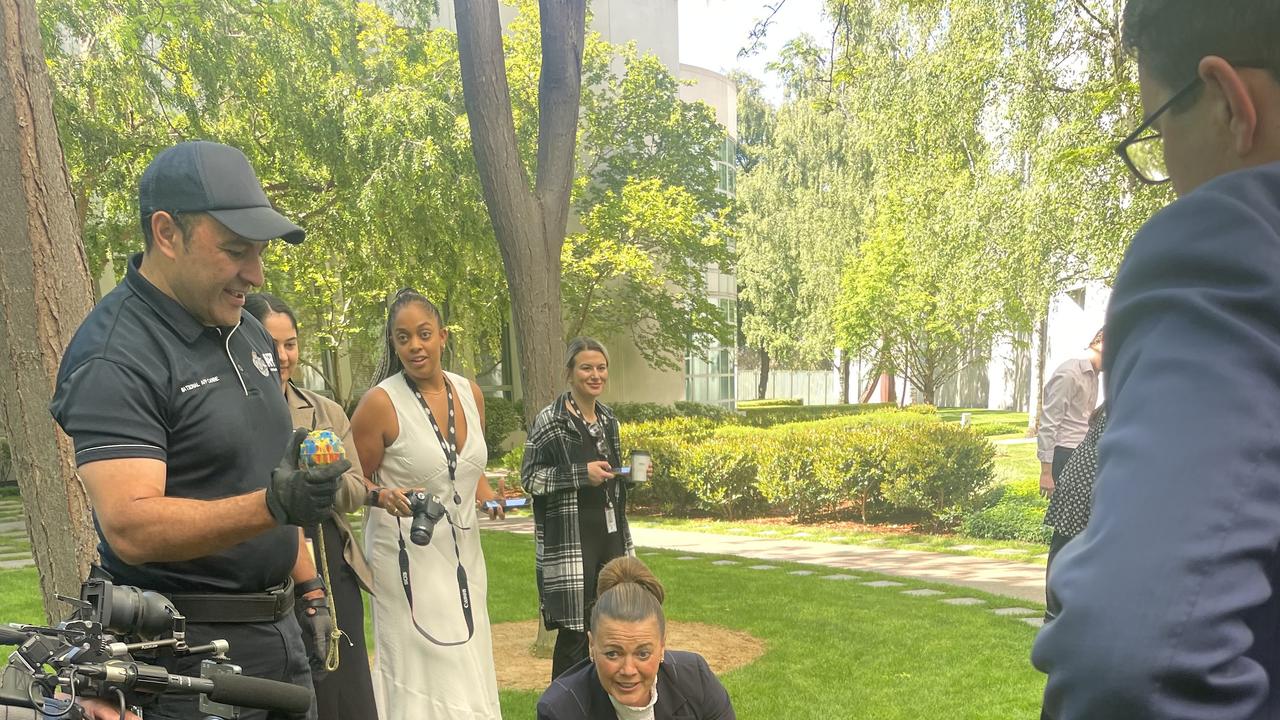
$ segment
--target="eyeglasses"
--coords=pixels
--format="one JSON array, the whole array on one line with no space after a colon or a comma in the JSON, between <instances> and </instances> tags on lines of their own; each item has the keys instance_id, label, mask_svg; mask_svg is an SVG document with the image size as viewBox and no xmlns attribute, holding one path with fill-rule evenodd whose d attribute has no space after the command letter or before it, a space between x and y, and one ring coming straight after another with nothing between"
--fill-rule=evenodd
<instances>
[{"instance_id":1,"label":"eyeglasses","mask_svg":"<svg viewBox=\"0 0 1280 720\"><path fill-rule=\"evenodd\" d=\"M1163 147L1163 136L1152 129L1155 122L1165 113L1197 89L1202 80L1199 75L1144 120L1140 126L1116 147L1116 152L1122 158L1129 169L1141 182L1152 185L1157 185L1169 182L1170 177L1166 164Z\"/></svg>"}]
</instances>

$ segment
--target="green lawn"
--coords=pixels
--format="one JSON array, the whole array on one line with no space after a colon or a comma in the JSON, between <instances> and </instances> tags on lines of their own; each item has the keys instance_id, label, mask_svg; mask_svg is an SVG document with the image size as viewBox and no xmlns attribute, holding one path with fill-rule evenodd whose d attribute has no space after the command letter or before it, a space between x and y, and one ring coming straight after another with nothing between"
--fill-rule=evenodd
<instances>
[{"instance_id":1,"label":"green lawn","mask_svg":"<svg viewBox=\"0 0 1280 720\"><path fill-rule=\"evenodd\" d=\"M855 582L822 580L819 576L797 577L785 574L790 569L811 567L777 562L778 570L752 571L744 566L712 566L713 555L697 561L676 561L682 553L641 550L640 555L668 587L667 613L672 620L711 623L750 633L766 642L768 650L758 661L723 677L739 718L862 718L880 720L931 718L996 720L1035 717L1044 680L1027 662L1034 630L1019 620L992 615L989 608L1032 605L966 590L906 581L902 588L869 588ZM489 614L494 623L536 618L531 538L487 531L483 537L490 578ZM900 591L918 587L936 587L951 596L981 597L989 602L986 606L958 607L941 604L937 598L904 597ZM501 693L505 718L533 718L537 693ZM870 580L881 576L858 573Z\"/></svg>"},{"instance_id":2,"label":"green lawn","mask_svg":"<svg viewBox=\"0 0 1280 720\"><path fill-rule=\"evenodd\" d=\"M1032 442L1016 444L995 444L996 453L995 460L995 473L994 482L998 484L1007 484L1014 481L1038 478L1040 473L1040 464L1036 456L1036 444Z\"/></svg>"},{"instance_id":3,"label":"green lawn","mask_svg":"<svg viewBox=\"0 0 1280 720\"><path fill-rule=\"evenodd\" d=\"M629 521L633 526L713 533L827 542L904 550L913 550L992 558L1006 561L1045 564L1046 545L1010 540L991 540L955 534L901 533L859 526L787 524L780 524L776 521L720 521L709 519L692 519L646 516L630 516ZM1015 550L1022 552L996 552Z\"/></svg>"},{"instance_id":4,"label":"green lawn","mask_svg":"<svg viewBox=\"0 0 1280 720\"><path fill-rule=\"evenodd\" d=\"M938 416L945 421L952 422L959 422L963 413L971 413L970 422L975 425L998 423L1019 423L1025 426L1028 420L1028 414L1025 412L981 409L971 408L938 408Z\"/></svg>"},{"instance_id":5,"label":"green lawn","mask_svg":"<svg viewBox=\"0 0 1280 720\"><path fill-rule=\"evenodd\" d=\"M1029 666L1028 655L1035 630L1017 619L993 615L991 607L1033 606L972 591L906 581L904 587L870 588L855 582L822 580L819 576L791 577L785 571L806 566L776 563L778 570L752 571L743 566L711 566L712 555L696 561L678 561L674 552L641 550L640 554L668 587L667 612L672 620L711 623L750 633L767 643L765 656L723 678L740 718L860 718L883 720L926 718L997 720L1035 717L1044 679ZM533 583L532 538L500 532L483 533L490 582L489 610L492 623L535 619L538 607ZM33 570L0 572L0 621L38 620L40 613ZM502 692L503 717L519 720L533 717L538 692ZM986 599L986 606L959 607L942 604L937 598L904 597L900 591L918 587L934 587L952 595ZM869 580L877 576L858 573Z\"/></svg>"}]
</instances>

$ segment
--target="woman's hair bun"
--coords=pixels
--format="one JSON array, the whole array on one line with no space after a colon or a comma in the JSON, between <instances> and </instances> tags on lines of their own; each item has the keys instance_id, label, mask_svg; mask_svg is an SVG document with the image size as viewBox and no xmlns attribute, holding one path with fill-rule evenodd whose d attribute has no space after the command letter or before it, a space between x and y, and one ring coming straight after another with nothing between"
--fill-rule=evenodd
<instances>
[{"instance_id":1,"label":"woman's hair bun","mask_svg":"<svg viewBox=\"0 0 1280 720\"><path fill-rule=\"evenodd\" d=\"M608 591L616 586L628 583L632 583L640 586L650 593L661 604L665 599L665 591L661 583L649 568L641 561L635 557L623 556L610 561L600 572L597 585L597 597L601 597Z\"/></svg>"}]
</instances>

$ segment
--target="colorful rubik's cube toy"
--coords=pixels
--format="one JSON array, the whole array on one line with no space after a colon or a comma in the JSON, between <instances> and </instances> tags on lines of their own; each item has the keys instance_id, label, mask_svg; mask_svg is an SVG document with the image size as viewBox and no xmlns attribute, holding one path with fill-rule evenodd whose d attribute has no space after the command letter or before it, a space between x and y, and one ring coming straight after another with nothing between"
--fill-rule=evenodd
<instances>
[{"instance_id":1,"label":"colorful rubik's cube toy","mask_svg":"<svg viewBox=\"0 0 1280 720\"><path fill-rule=\"evenodd\" d=\"M330 464L346 457L345 450L339 437L330 430L314 430L307 435L300 447L300 466L305 467L312 467Z\"/></svg>"}]
</instances>

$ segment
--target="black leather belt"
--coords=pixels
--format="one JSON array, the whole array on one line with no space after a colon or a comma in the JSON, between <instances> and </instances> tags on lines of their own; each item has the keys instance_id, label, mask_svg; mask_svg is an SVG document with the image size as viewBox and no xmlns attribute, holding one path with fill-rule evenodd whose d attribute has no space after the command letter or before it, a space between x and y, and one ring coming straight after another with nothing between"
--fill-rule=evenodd
<instances>
[{"instance_id":1,"label":"black leather belt","mask_svg":"<svg viewBox=\"0 0 1280 720\"><path fill-rule=\"evenodd\" d=\"M175 593L166 595L189 623L250 623L278 621L292 611L294 602L293 583L291 579L282 586L260 593Z\"/></svg>"}]
</instances>

